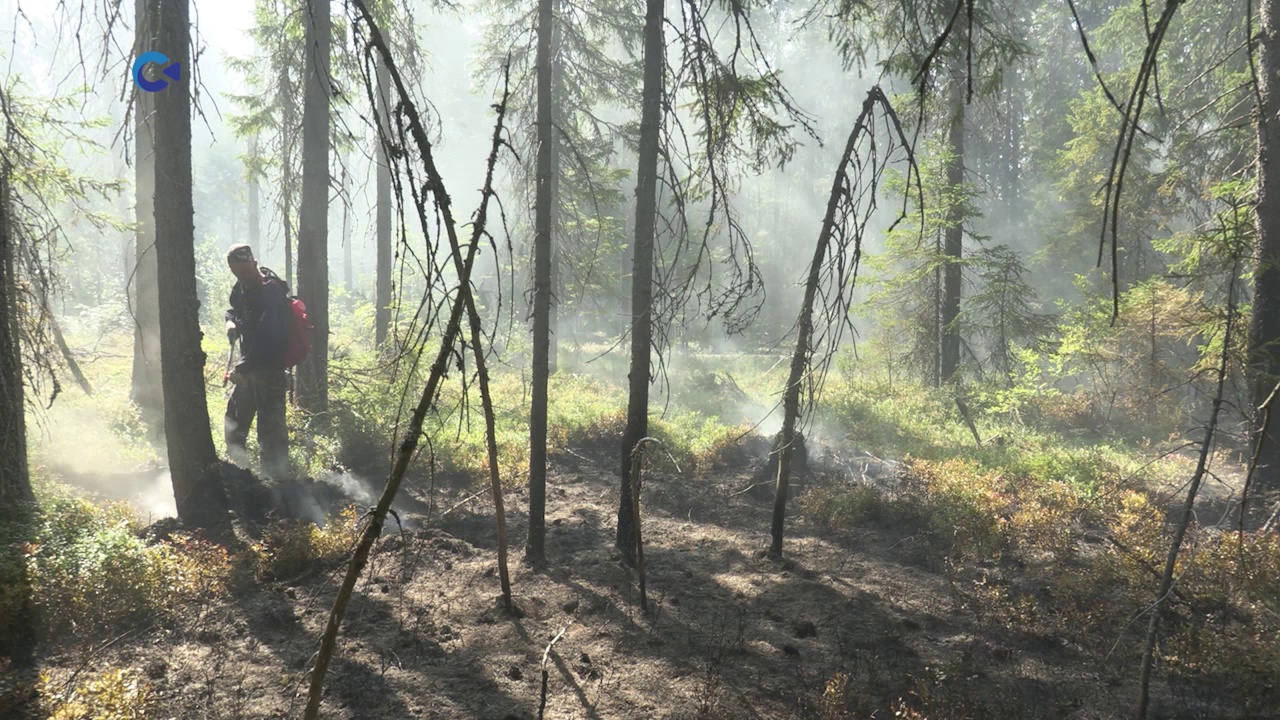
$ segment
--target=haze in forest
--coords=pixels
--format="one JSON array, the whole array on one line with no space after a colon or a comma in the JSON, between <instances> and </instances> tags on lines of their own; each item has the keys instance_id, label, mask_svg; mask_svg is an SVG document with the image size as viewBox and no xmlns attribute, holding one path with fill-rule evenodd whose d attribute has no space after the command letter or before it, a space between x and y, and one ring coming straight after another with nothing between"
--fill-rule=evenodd
<instances>
[{"instance_id":1,"label":"haze in forest","mask_svg":"<svg viewBox=\"0 0 1280 720\"><path fill-rule=\"evenodd\" d=\"M1280 52L1280 3L951 0L720 2L716 0L0 0L0 717L607 718L1267 718L1280 706L1280 430L1271 408L1280 391Z\"/></svg>"}]
</instances>

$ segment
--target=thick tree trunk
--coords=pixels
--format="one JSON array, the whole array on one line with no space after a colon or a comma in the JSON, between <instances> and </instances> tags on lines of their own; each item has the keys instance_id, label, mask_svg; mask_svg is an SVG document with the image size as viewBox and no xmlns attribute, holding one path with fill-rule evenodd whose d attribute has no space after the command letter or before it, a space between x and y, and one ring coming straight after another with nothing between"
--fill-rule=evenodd
<instances>
[{"instance_id":1,"label":"thick tree trunk","mask_svg":"<svg viewBox=\"0 0 1280 720\"><path fill-rule=\"evenodd\" d=\"M327 410L328 307L329 303L328 270L328 214L330 117L329 96L330 0L309 0L306 19L305 86L303 121L303 163L298 260L298 296L304 301L313 326L311 354L298 366L298 397L300 405L311 412L322 413Z\"/></svg>"},{"instance_id":2,"label":"thick tree trunk","mask_svg":"<svg viewBox=\"0 0 1280 720\"><path fill-rule=\"evenodd\" d=\"M644 46L644 72L637 180L636 219L632 271L632 294L628 412L619 465L620 499L617 520L616 544L628 561L634 556L634 534L629 483L630 457L635 445L648 434L647 422L651 351L654 247L657 215L657 173L664 61L664 0L647 0Z\"/></svg>"},{"instance_id":3,"label":"thick tree trunk","mask_svg":"<svg viewBox=\"0 0 1280 720\"><path fill-rule=\"evenodd\" d=\"M391 323L392 221L390 164L383 142L379 139L377 151L376 198L376 250L375 337L377 345L381 346L387 339ZM379 58L376 62L377 74L377 116L386 133L390 133L388 106L389 80L385 64Z\"/></svg>"},{"instance_id":4,"label":"thick tree trunk","mask_svg":"<svg viewBox=\"0 0 1280 720\"><path fill-rule=\"evenodd\" d=\"M948 223L945 229L943 251L946 261L943 277L943 296L941 314L941 339L940 346L941 364L940 379L942 383L948 382L958 370L960 361L960 333L957 321L960 313L961 295L961 266L963 238L963 204L955 199L964 180L964 137L965 115L964 91L960 81L956 79L949 135L951 159L947 172L948 190L952 197L952 203L948 213Z\"/></svg>"},{"instance_id":5,"label":"thick tree trunk","mask_svg":"<svg viewBox=\"0 0 1280 720\"><path fill-rule=\"evenodd\" d=\"M0 506L9 507L15 502L34 500L28 474L25 423L23 376L17 299L18 285L16 256L19 251L11 217L13 206L10 200L9 169L7 162L0 166Z\"/></svg>"},{"instance_id":6,"label":"thick tree trunk","mask_svg":"<svg viewBox=\"0 0 1280 720\"><path fill-rule=\"evenodd\" d=\"M155 441L162 440L163 404L160 351L159 306L157 288L157 264L154 246L155 238L154 200L155 186L154 124L155 94L137 90L135 94L134 108L135 118L135 212L134 265L132 269L134 329L134 340L131 385L131 399L137 406ZM153 49L155 33L155 19L147 16L148 0L135 0L136 53Z\"/></svg>"},{"instance_id":7,"label":"thick tree trunk","mask_svg":"<svg viewBox=\"0 0 1280 720\"><path fill-rule=\"evenodd\" d=\"M533 305L532 387L530 427L529 522L529 534L525 556L527 561L537 564L544 561L545 509L547 466L547 424L550 335L552 252L552 209L556 200L552 195L552 185L556 169L553 163L552 90L551 45L554 21L552 0L539 0L538 11L536 69L537 99L536 115L537 131Z\"/></svg>"},{"instance_id":8,"label":"thick tree trunk","mask_svg":"<svg viewBox=\"0 0 1280 720\"><path fill-rule=\"evenodd\" d=\"M159 316L161 332L161 361L163 366L164 422L169 463L178 514L185 523L200 526L222 526L226 521L226 503L219 472L220 468L211 433L203 371L206 357L201 345L195 270L191 164L191 128L189 30L189 0L159 0L159 42L172 61L181 64L182 80L154 95L156 110L155 135L156 181L155 248L158 264Z\"/></svg>"},{"instance_id":9,"label":"thick tree trunk","mask_svg":"<svg viewBox=\"0 0 1280 720\"><path fill-rule=\"evenodd\" d=\"M34 498L29 476L25 427L23 374L17 300L18 284L16 256L20 251L12 220L14 208L10 195L8 161L0 161L0 529L7 530L4 524L20 530L29 520ZM36 643L30 582L24 574L5 588L9 611L5 617L0 617L0 656L10 656L18 666L24 667L32 663ZM17 541L23 536L6 532L10 546L0 548L0 557L11 563L20 551Z\"/></svg>"},{"instance_id":10,"label":"thick tree trunk","mask_svg":"<svg viewBox=\"0 0 1280 720\"><path fill-rule=\"evenodd\" d=\"M1255 408L1263 403L1280 377L1280 116L1280 0L1262 0L1259 9L1258 93L1262 103L1256 114L1257 186L1256 226L1258 255L1253 281L1253 308L1248 338L1252 393ZM1259 453L1257 474L1259 486L1264 489L1280 489L1280 428L1274 424L1262 441ZM1261 432L1260 424L1255 433Z\"/></svg>"}]
</instances>

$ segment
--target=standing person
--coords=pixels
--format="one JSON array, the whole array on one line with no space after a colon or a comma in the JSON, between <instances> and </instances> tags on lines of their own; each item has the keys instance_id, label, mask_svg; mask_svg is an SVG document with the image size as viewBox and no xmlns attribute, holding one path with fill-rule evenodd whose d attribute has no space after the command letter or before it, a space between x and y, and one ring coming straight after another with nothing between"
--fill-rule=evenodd
<instances>
[{"instance_id":1,"label":"standing person","mask_svg":"<svg viewBox=\"0 0 1280 720\"><path fill-rule=\"evenodd\" d=\"M229 342L240 341L241 360L226 377L236 384L228 402L224 423L225 438L229 456L238 465L247 466L249 459L245 445L255 414L258 418L258 435L261 469L270 478L281 479L288 474L288 438L285 416L286 373L284 358L288 343L290 314L287 284L268 268L259 267L249 244L235 244L228 249L227 262L237 281L230 294L230 308L226 313L226 325Z\"/></svg>"}]
</instances>

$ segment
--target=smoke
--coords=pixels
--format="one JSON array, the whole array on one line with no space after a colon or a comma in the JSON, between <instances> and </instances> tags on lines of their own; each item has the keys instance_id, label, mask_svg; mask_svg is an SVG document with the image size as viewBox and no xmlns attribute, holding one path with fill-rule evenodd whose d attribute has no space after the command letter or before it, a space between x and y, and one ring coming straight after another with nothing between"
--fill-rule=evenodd
<instances>
[{"instance_id":1,"label":"smoke","mask_svg":"<svg viewBox=\"0 0 1280 720\"><path fill-rule=\"evenodd\" d=\"M370 505L374 504L376 497L373 491L371 484L348 471L338 473L331 473L321 480L337 488L347 497L361 505Z\"/></svg>"},{"instance_id":2,"label":"smoke","mask_svg":"<svg viewBox=\"0 0 1280 720\"><path fill-rule=\"evenodd\" d=\"M137 509L153 520L170 517L177 517L176 504L173 492L172 479L169 471L165 469L155 475L151 481L130 501Z\"/></svg>"}]
</instances>

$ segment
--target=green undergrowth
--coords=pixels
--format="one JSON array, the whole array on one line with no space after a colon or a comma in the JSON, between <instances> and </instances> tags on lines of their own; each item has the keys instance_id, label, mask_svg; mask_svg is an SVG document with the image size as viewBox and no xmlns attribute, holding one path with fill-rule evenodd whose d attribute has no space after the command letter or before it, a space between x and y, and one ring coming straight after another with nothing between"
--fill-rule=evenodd
<instances>
[{"instance_id":1,"label":"green undergrowth","mask_svg":"<svg viewBox=\"0 0 1280 720\"><path fill-rule=\"evenodd\" d=\"M163 540L147 539L140 516L125 503L94 503L59 482L37 477L37 502L6 509L0 560L0 618L33 617L38 638L55 641L68 638L88 642L143 623L171 620L190 603L219 598L250 577L260 580L286 578L343 558L355 544L362 522L354 507L346 508L320 526L307 522L277 520L263 529L260 539L236 550L193 533L178 532Z\"/></svg>"},{"instance_id":2,"label":"green undergrowth","mask_svg":"<svg viewBox=\"0 0 1280 720\"><path fill-rule=\"evenodd\" d=\"M981 397L966 401L982 442L978 444L955 402L956 390L927 388L916 384L892 384L842 372L830 378L822 396L819 419L824 427L833 428L843 449L861 449L883 457L899 458L908 456L933 461L965 459L987 469L1042 482L1064 482L1089 495L1122 481L1171 479L1184 468L1175 460L1152 463L1151 458L1171 443L1142 438L1086 433L1048 421L1030 419L1031 411L1007 410L983 402ZM1035 407L1073 403L1071 396L1059 396L1055 399L1037 399Z\"/></svg>"},{"instance_id":3,"label":"green undergrowth","mask_svg":"<svg viewBox=\"0 0 1280 720\"><path fill-rule=\"evenodd\" d=\"M903 461L891 483L850 483L811 486L798 502L801 517L831 531L877 525L910 535L910 549L920 560L945 572L960 602L986 621L1021 632L1063 638L1096 654L1100 662L1131 663L1140 651L1141 632L1126 632L1133 620L1149 612L1172 537L1172 503L1160 492L1174 480L1188 481L1194 469L1191 457L1174 453L1162 458L1149 441L1079 434L976 408L974 415L983 443L979 447L955 407L953 394L919 388L893 388L846 377L827 385L825 420L861 449ZM1280 540L1274 535L1191 524L1175 569L1177 588L1166 601L1158 651L1161 671L1169 673L1179 687L1213 686L1225 717L1254 717L1280 700L1273 678L1280 677Z\"/></svg>"},{"instance_id":4,"label":"green undergrowth","mask_svg":"<svg viewBox=\"0 0 1280 720\"><path fill-rule=\"evenodd\" d=\"M354 360L345 367L339 360L333 394L334 420L327 435L298 427L314 441L312 463L352 466L388 457L391 437L402 437L412 405L416 404L423 380L420 373L394 380L388 371L359 370ZM562 372L552 377L549 384L548 427L549 453L572 447L605 451L610 457L615 456L626 422L626 389L586 374ZM477 479L488 477L488 452L479 386L472 380L465 394L457 381L444 384L434 412L425 419L423 453L435 461L438 472L462 474ZM658 452L655 461L670 469L672 457L683 473L701 474L726 463L729 451L750 426L724 421L716 415L682 406L652 409L649 434L662 441L668 452ZM489 376L494 407L500 475L505 484L518 485L527 477L530 390L528 376L499 366ZM396 398L407 397L406 410L398 416Z\"/></svg>"}]
</instances>

